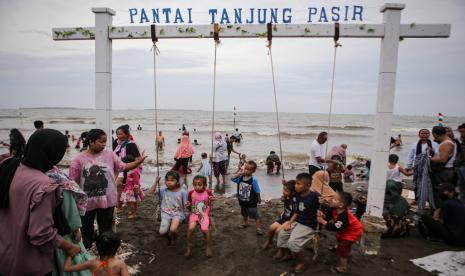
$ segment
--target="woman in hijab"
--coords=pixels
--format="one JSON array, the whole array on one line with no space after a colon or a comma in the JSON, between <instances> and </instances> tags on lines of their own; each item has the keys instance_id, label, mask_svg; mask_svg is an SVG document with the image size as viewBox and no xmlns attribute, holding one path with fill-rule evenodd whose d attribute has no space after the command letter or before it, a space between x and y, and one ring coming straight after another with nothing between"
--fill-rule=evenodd
<instances>
[{"instance_id":1,"label":"woman in hijab","mask_svg":"<svg viewBox=\"0 0 465 276\"><path fill-rule=\"evenodd\" d=\"M82 241L80 229L82 225L80 216L85 216L87 201L87 196L81 189L77 183L69 178L70 177L56 167L55 167L46 173L52 183L59 186L61 198L61 209L64 217L70 230L69 234L63 236L64 239L71 242L75 242L81 247L81 253L73 257L73 263L77 264L82 263L91 259L90 255L87 251ZM66 251L58 248L55 252L55 263L52 275L62 275L64 270L64 264L66 256ZM88 270L81 271L65 273L69 276L89 276L93 274Z\"/></svg>"},{"instance_id":2,"label":"woman in hijab","mask_svg":"<svg viewBox=\"0 0 465 276\"><path fill-rule=\"evenodd\" d=\"M311 191L316 192L320 194L320 203L329 203L329 202L336 194L336 193L329 185L329 176L327 172L322 170L315 172L312 178L312 183L310 189Z\"/></svg>"},{"instance_id":3,"label":"woman in hijab","mask_svg":"<svg viewBox=\"0 0 465 276\"><path fill-rule=\"evenodd\" d=\"M382 237L399 237L407 235L409 232L409 222L407 219L407 213L409 209L409 205L407 201L401 196L402 191L402 187L401 183L389 179L386 183L385 199L384 201L383 216L386 222L387 230L383 233Z\"/></svg>"},{"instance_id":4,"label":"woman in hijab","mask_svg":"<svg viewBox=\"0 0 465 276\"><path fill-rule=\"evenodd\" d=\"M218 190L222 190L221 185L226 183L227 166L228 158L227 150L227 145L225 141L222 137L221 133L217 132L215 135L214 154L213 163L213 167L214 173L217 183L217 188ZM221 183L219 178L220 174L221 174L223 182Z\"/></svg>"},{"instance_id":5,"label":"woman in hijab","mask_svg":"<svg viewBox=\"0 0 465 276\"><path fill-rule=\"evenodd\" d=\"M193 156L194 152L193 148L191 142L190 144L189 136L185 135L184 134L181 138L181 142L176 151L174 159L176 160L175 166L174 166L173 170L175 171L179 171L179 168L182 167L182 171L181 173L185 182L183 183L187 185L188 164L189 160L192 156Z\"/></svg>"},{"instance_id":6,"label":"woman in hijab","mask_svg":"<svg viewBox=\"0 0 465 276\"><path fill-rule=\"evenodd\" d=\"M10 130L9 138L10 142L9 144L3 143L9 147L9 152L4 154L0 155L0 162L5 159L12 156L21 158L24 154L24 153L26 142L22 134L18 129L14 128Z\"/></svg>"},{"instance_id":7,"label":"woman in hijab","mask_svg":"<svg viewBox=\"0 0 465 276\"><path fill-rule=\"evenodd\" d=\"M67 141L66 137L57 130L49 129L44 129L35 132L28 141L23 159L12 157L0 163L0 222L0 275L51 275L53 268L53 257L54 249L58 247L64 249L69 255L74 256L81 251L80 247L66 240L61 236L66 233L66 221L59 220L63 215L58 207L59 202L57 185L52 184L49 178L45 173L54 167L63 157L66 149Z\"/></svg>"}]
</instances>

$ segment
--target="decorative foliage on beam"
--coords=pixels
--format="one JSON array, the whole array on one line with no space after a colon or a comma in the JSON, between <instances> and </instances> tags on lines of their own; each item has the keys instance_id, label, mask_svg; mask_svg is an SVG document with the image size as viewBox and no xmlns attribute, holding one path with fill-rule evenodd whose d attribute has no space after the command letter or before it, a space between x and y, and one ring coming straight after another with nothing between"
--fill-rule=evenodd
<instances>
[{"instance_id":1,"label":"decorative foliage on beam","mask_svg":"<svg viewBox=\"0 0 465 276\"><path fill-rule=\"evenodd\" d=\"M285 37L289 38L296 37L323 37L330 38L334 36L334 24L273 24L273 38ZM169 39L180 38L213 38L213 25L159 25L157 27L159 39L165 38ZM444 24L411 24L401 24L400 37L404 38L415 37L448 37L450 34L450 25ZM258 38L266 37L267 30L266 25L240 24L227 24L219 28L220 38ZM340 24L340 38L382 38L384 35L384 24ZM150 39L150 26L111 26L109 29L109 39ZM93 27L79 27L75 28L54 28L52 32L54 40L91 40L95 38L95 31Z\"/></svg>"}]
</instances>

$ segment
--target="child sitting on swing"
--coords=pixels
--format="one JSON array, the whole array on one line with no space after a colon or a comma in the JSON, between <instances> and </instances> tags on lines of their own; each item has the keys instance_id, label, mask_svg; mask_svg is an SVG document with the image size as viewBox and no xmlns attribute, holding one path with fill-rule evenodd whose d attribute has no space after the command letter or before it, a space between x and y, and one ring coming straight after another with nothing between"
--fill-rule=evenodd
<instances>
[{"instance_id":1,"label":"child sitting on swing","mask_svg":"<svg viewBox=\"0 0 465 276\"><path fill-rule=\"evenodd\" d=\"M175 171L168 171L165 176L165 182L166 188L160 189L161 199L161 220L159 234L167 237L169 245L175 245L180 225L185 218L184 210L185 210L187 199L187 193L180 185L180 175ZM157 185L160 185L160 176L157 176L153 185L149 188L148 193L154 194L156 190Z\"/></svg>"},{"instance_id":2,"label":"child sitting on swing","mask_svg":"<svg viewBox=\"0 0 465 276\"><path fill-rule=\"evenodd\" d=\"M283 189L281 199L283 203L283 211L280 216L280 218L269 226L268 235L268 241L264 244L263 249L267 249L272 245L273 239L279 232L282 228L284 223L288 221L293 215L293 211L292 206L295 193L295 181L293 180L287 181L283 180Z\"/></svg>"},{"instance_id":3,"label":"child sitting on swing","mask_svg":"<svg viewBox=\"0 0 465 276\"><path fill-rule=\"evenodd\" d=\"M189 257L191 253L192 241L192 234L198 224L201 230L204 234L205 237L206 257L212 257L211 242L211 234L209 230L210 222L211 200L213 199L213 195L211 191L207 189L207 177L200 175L196 175L193 180L193 185L194 189L189 192L188 196L188 200L186 206L192 210L189 217L189 227L187 233L187 247L184 256Z\"/></svg>"}]
</instances>

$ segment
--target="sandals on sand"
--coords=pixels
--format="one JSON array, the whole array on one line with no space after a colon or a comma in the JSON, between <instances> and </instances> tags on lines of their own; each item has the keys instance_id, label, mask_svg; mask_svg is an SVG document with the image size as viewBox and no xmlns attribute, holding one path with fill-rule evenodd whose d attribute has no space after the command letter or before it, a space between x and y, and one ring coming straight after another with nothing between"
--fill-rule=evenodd
<instances>
[{"instance_id":1,"label":"sandals on sand","mask_svg":"<svg viewBox=\"0 0 465 276\"><path fill-rule=\"evenodd\" d=\"M342 268L332 266L331 268L331 272L336 273L347 273L347 271L340 269Z\"/></svg>"}]
</instances>

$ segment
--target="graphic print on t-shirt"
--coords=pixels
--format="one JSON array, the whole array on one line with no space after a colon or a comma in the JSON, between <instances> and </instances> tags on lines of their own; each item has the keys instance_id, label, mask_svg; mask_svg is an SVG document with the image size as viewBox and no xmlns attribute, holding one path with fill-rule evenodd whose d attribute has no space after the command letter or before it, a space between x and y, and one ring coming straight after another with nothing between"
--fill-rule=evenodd
<instances>
[{"instance_id":1,"label":"graphic print on t-shirt","mask_svg":"<svg viewBox=\"0 0 465 276\"><path fill-rule=\"evenodd\" d=\"M90 199L92 197L105 196L106 193L106 189L108 185L108 181L105 176L106 170L106 166L101 166L94 164L87 168L83 168L84 186L83 184L84 191Z\"/></svg>"},{"instance_id":2,"label":"graphic print on t-shirt","mask_svg":"<svg viewBox=\"0 0 465 276\"><path fill-rule=\"evenodd\" d=\"M252 185L249 184L244 182L241 182L239 185L239 194L238 196L240 201L242 201L246 202L250 201L250 197L251 193Z\"/></svg>"}]
</instances>

